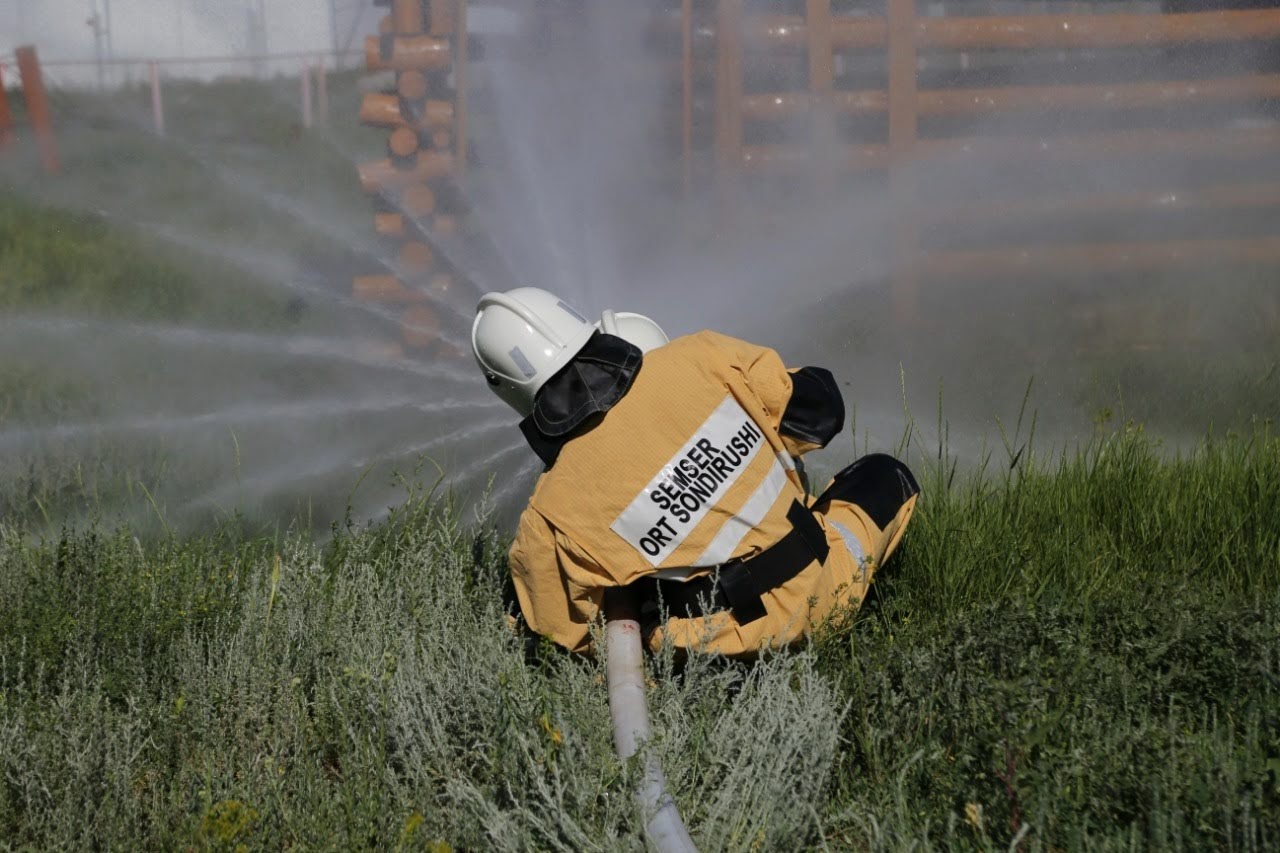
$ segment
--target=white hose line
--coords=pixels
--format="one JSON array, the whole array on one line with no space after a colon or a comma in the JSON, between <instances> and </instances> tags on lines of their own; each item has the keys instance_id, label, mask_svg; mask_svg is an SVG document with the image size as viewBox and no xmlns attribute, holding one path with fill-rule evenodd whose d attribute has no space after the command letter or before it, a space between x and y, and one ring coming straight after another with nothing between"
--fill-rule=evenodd
<instances>
[{"instance_id":1,"label":"white hose line","mask_svg":"<svg viewBox=\"0 0 1280 853\"><path fill-rule=\"evenodd\" d=\"M617 752L623 761L630 759L651 736L645 691L643 657L640 627L632 607L616 593L606 595L606 666L610 708ZM643 777L636 793L647 817L646 832L651 845L660 853L698 853L680 816L673 797L665 789L665 777L656 756L651 749L645 756Z\"/></svg>"}]
</instances>

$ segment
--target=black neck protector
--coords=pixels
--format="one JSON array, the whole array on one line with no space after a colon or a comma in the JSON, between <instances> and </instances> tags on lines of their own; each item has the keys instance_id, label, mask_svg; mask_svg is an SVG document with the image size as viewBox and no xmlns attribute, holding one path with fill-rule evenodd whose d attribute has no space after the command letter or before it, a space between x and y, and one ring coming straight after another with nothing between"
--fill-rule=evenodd
<instances>
[{"instance_id":1,"label":"black neck protector","mask_svg":"<svg viewBox=\"0 0 1280 853\"><path fill-rule=\"evenodd\" d=\"M593 428L628 391L642 364L641 350L619 337L597 332L571 362L551 377L536 394L532 413L521 421L520 428L531 447L550 470L563 447L569 441Z\"/></svg>"}]
</instances>

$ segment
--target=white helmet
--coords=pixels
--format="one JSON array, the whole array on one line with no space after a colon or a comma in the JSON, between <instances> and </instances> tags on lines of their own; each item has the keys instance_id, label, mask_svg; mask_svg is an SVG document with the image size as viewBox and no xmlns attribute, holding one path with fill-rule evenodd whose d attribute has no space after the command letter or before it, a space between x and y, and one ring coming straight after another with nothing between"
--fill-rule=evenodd
<instances>
[{"instance_id":1,"label":"white helmet","mask_svg":"<svg viewBox=\"0 0 1280 853\"><path fill-rule=\"evenodd\" d=\"M603 332L620 337L639 348L644 353L668 343L669 339L657 323L643 314L605 310L597 326Z\"/></svg>"},{"instance_id":2,"label":"white helmet","mask_svg":"<svg viewBox=\"0 0 1280 853\"><path fill-rule=\"evenodd\" d=\"M523 417L532 412L535 396L542 385L572 360L596 331L596 327L576 310L554 295L542 289L523 287L500 293L490 293L483 296L478 305L471 336L473 352L477 362L496 394Z\"/></svg>"}]
</instances>

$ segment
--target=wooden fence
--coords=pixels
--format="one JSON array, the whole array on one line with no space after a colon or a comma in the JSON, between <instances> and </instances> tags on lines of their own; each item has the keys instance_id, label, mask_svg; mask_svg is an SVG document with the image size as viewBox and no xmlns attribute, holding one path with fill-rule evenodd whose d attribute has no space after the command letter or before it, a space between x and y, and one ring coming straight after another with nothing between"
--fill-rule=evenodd
<instances>
[{"instance_id":1,"label":"wooden fence","mask_svg":"<svg viewBox=\"0 0 1280 853\"><path fill-rule=\"evenodd\" d=\"M822 168L884 177L894 225L895 302L900 319L915 316L919 280L1019 275L1037 270L1128 271L1199 262L1280 263L1280 228L1260 233L1253 223L1264 209L1275 226L1280 202L1280 88L1280 44L1280 9L1173 14L1145 13L932 16L919 14L916 0L883 0L880 14L850 14L830 0L804 0L801 15L758 14L746 0L681 0L664 18L664 31L680 46L681 145L687 187L711 172L723 191L755 176L779 176L814 167L816 128L835 129L837 156L826 150ZM1104 233L1085 240L992 242L991 234L1072 217L1137 217L1151 212L1243 211L1252 226L1237 233L1117 240ZM1056 177L1058 187L1026 180L1023 194L968 192L947 199L937 175L1015 172ZM1097 172L1102 163L1114 174L1145 173L1155 182L1069 187L1070 175ZM800 141L773 129L808 125ZM985 238L957 242L956 231L981 232ZM1147 168L1157 159L1168 168Z\"/></svg>"}]
</instances>

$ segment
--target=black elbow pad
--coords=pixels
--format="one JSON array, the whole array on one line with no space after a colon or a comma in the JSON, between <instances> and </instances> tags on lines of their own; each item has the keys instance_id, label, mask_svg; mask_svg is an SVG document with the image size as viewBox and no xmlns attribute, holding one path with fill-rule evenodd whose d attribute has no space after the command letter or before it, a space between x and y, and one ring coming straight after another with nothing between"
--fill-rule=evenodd
<instances>
[{"instance_id":1,"label":"black elbow pad","mask_svg":"<svg viewBox=\"0 0 1280 853\"><path fill-rule=\"evenodd\" d=\"M805 367L791 373L793 387L792 394L781 419L780 432L787 436L824 447L843 429L845 414L843 399L833 376L828 369L816 367Z\"/></svg>"}]
</instances>

